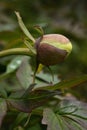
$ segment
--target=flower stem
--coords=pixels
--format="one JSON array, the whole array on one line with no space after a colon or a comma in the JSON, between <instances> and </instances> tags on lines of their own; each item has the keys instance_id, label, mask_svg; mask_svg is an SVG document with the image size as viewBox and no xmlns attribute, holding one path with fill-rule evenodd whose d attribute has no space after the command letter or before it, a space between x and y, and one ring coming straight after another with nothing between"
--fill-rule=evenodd
<instances>
[{"instance_id":1,"label":"flower stem","mask_svg":"<svg viewBox=\"0 0 87 130\"><path fill-rule=\"evenodd\" d=\"M15 49L11 49L0 51L0 58L3 57L13 55L21 55L34 56L35 54L31 52L28 48L13 48Z\"/></svg>"}]
</instances>

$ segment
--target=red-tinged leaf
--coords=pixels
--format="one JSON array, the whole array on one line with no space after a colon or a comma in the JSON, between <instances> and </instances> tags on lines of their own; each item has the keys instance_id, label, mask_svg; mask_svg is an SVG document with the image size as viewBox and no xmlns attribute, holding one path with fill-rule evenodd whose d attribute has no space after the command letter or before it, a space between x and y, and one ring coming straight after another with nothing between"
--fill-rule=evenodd
<instances>
[{"instance_id":1,"label":"red-tinged leaf","mask_svg":"<svg viewBox=\"0 0 87 130\"><path fill-rule=\"evenodd\" d=\"M41 90L51 90L64 89L74 87L79 85L85 82L87 82L87 75L83 75L72 79L66 80L64 80L54 85L52 85L41 87L36 88L36 89Z\"/></svg>"},{"instance_id":2,"label":"red-tinged leaf","mask_svg":"<svg viewBox=\"0 0 87 130\"><path fill-rule=\"evenodd\" d=\"M15 99L11 99L7 101L15 108L20 111L28 113L32 111L32 106L30 105L30 101L28 100L19 100Z\"/></svg>"},{"instance_id":3,"label":"red-tinged leaf","mask_svg":"<svg viewBox=\"0 0 87 130\"><path fill-rule=\"evenodd\" d=\"M38 91L34 93L33 91L30 95L29 93L29 97L28 95L24 95L20 98L16 98L12 99L14 98L10 99L12 98L8 99L8 101L14 108L15 108L20 111L28 113L32 111L34 109L40 106L43 106L48 100L49 102L49 98L53 96L54 94L55 96L55 92L46 92Z\"/></svg>"},{"instance_id":4,"label":"red-tinged leaf","mask_svg":"<svg viewBox=\"0 0 87 130\"><path fill-rule=\"evenodd\" d=\"M33 101L32 101L25 99L20 100L14 99L10 99L9 102L13 107L20 111L27 113L29 113L34 109L40 106L44 105L45 102L46 104L46 100L36 101L37 102Z\"/></svg>"}]
</instances>

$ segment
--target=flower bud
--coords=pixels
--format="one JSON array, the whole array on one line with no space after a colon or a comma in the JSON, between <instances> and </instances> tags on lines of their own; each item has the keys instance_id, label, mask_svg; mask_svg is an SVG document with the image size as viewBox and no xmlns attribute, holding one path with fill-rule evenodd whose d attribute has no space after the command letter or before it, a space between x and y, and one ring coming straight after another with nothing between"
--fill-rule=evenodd
<instances>
[{"instance_id":1,"label":"flower bud","mask_svg":"<svg viewBox=\"0 0 87 130\"><path fill-rule=\"evenodd\" d=\"M37 55L37 59L38 63L40 63L47 66L54 65L55 65L63 61L64 61L64 59L68 56L72 49L72 45L68 38L65 37L65 36L58 34L46 34L48 35L43 35L43 37L37 39L35 45L36 45Z\"/></svg>"}]
</instances>

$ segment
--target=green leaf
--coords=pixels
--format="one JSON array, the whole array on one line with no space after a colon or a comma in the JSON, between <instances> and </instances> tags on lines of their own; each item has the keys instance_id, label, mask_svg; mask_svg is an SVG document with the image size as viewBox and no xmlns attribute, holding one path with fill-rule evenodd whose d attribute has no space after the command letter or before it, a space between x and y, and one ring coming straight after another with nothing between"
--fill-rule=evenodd
<instances>
[{"instance_id":1,"label":"green leaf","mask_svg":"<svg viewBox=\"0 0 87 130\"><path fill-rule=\"evenodd\" d=\"M43 112L43 116L42 123L43 124L47 125L47 130L68 130L67 126L65 125L64 127L63 123L64 125L62 118L58 115L55 114L52 109L48 108L45 108Z\"/></svg>"},{"instance_id":2,"label":"green leaf","mask_svg":"<svg viewBox=\"0 0 87 130\"><path fill-rule=\"evenodd\" d=\"M69 118L66 117L64 121L64 122L68 127L69 128L72 130L85 130L76 120L72 118L73 119Z\"/></svg>"},{"instance_id":3,"label":"green leaf","mask_svg":"<svg viewBox=\"0 0 87 130\"><path fill-rule=\"evenodd\" d=\"M61 113L64 114L62 113L66 114L64 113L68 114L72 114L70 115L78 117L80 118L85 119L87 120L87 104L76 100L66 100L68 99L64 100L61 102L60 103L58 106Z\"/></svg>"},{"instance_id":4,"label":"green leaf","mask_svg":"<svg viewBox=\"0 0 87 130\"><path fill-rule=\"evenodd\" d=\"M42 123L43 124L47 125L47 130L71 130L69 129L74 130L86 130L87 128L87 104L76 100L72 100L66 99L62 101L54 108L55 110L54 112L53 110L49 108L45 108L43 112L43 116Z\"/></svg>"},{"instance_id":5,"label":"green leaf","mask_svg":"<svg viewBox=\"0 0 87 130\"><path fill-rule=\"evenodd\" d=\"M35 88L37 89L42 90L54 90L61 89L65 89L77 86L85 82L87 82L87 75L81 75L83 76L79 76L75 78L67 80L64 80L56 84L42 87Z\"/></svg>"},{"instance_id":6,"label":"green leaf","mask_svg":"<svg viewBox=\"0 0 87 130\"><path fill-rule=\"evenodd\" d=\"M34 44L35 42L35 40L26 27L23 22L21 17L20 16L19 12L16 12L15 10L16 17L17 15L19 25L20 27L27 37L33 41Z\"/></svg>"},{"instance_id":7,"label":"green leaf","mask_svg":"<svg viewBox=\"0 0 87 130\"><path fill-rule=\"evenodd\" d=\"M9 64L7 65L6 72L1 75L0 76L0 80L1 80L7 77L18 68L21 64L24 57L22 56L16 56L15 58L11 60Z\"/></svg>"},{"instance_id":8,"label":"green leaf","mask_svg":"<svg viewBox=\"0 0 87 130\"><path fill-rule=\"evenodd\" d=\"M16 57L7 65L7 69L6 73L10 73L16 70L21 64L24 57L22 56L18 56Z\"/></svg>"},{"instance_id":9,"label":"green leaf","mask_svg":"<svg viewBox=\"0 0 87 130\"><path fill-rule=\"evenodd\" d=\"M76 100L72 100L66 99L62 101L58 104L58 105L56 109L56 113L60 115L61 115L61 116L65 122L69 125L67 126L74 128L72 129L81 130L86 130L87 128L87 104ZM71 123L72 124L69 123L70 121Z\"/></svg>"},{"instance_id":10,"label":"green leaf","mask_svg":"<svg viewBox=\"0 0 87 130\"><path fill-rule=\"evenodd\" d=\"M22 63L16 73L17 78L22 86L22 87L26 89L27 88L28 88L31 83L32 85L32 75L31 77L32 72L31 68L28 62L29 62L29 58L27 57L25 57Z\"/></svg>"},{"instance_id":11,"label":"green leaf","mask_svg":"<svg viewBox=\"0 0 87 130\"><path fill-rule=\"evenodd\" d=\"M0 99L0 127L1 127L3 119L5 116L7 112L7 105L5 100L1 98Z\"/></svg>"},{"instance_id":12,"label":"green leaf","mask_svg":"<svg viewBox=\"0 0 87 130\"><path fill-rule=\"evenodd\" d=\"M50 73L46 73L46 74L42 71L36 75L36 79L38 79L43 81L44 83L51 84L51 82L55 83L55 84L59 82L61 80L58 79L58 75L56 73L54 76L54 81L51 74ZM43 89L42 85L41 86ZM37 81L38 80L36 80L36 81ZM53 80L53 81L52 82L52 80ZM45 85L46 87L46 84ZM38 88L38 85L37 86Z\"/></svg>"}]
</instances>

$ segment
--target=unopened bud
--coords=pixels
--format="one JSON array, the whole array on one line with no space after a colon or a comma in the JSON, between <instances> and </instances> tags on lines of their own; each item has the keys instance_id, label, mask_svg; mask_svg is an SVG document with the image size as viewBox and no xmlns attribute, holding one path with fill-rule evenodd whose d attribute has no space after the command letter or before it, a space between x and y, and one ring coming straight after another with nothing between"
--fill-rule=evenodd
<instances>
[{"instance_id":1,"label":"unopened bud","mask_svg":"<svg viewBox=\"0 0 87 130\"><path fill-rule=\"evenodd\" d=\"M46 34L48 35L43 35L43 36L42 38L38 38L36 41L35 45L36 45L37 54L37 58L38 62L44 65L49 66L51 65L55 65L63 61L64 61L64 59L68 56L72 49L72 45L68 38L65 37L65 36L58 34Z\"/></svg>"}]
</instances>

